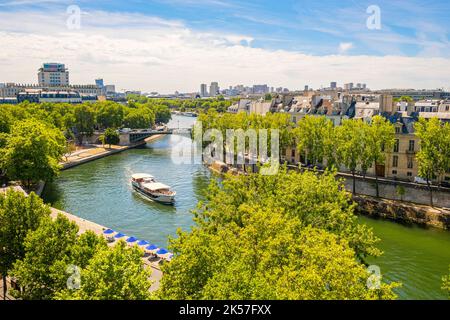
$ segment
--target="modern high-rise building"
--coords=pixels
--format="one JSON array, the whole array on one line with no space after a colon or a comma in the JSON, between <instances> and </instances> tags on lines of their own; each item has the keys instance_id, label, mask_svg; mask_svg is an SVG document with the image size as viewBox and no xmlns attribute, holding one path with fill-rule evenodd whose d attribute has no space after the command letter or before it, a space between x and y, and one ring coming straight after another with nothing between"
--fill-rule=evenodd
<instances>
[{"instance_id":1,"label":"modern high-rise building","mask_svg":"<svg viewBox=\"0 0 450 320\"><path fill-rule=\"evenodd\" d=\"M69 72L66 68L64 64L56 63L44 63L42 67L39 69L38 76L38 82L40 86L47 86L51 87L56 86L65 86L69 85Z\"/></svg>"},{"instance_id":2,"label":"modern high-rise building","mask_svg":"<svg viewBox=\"0 0 450 320\"><path fill-rule=\"evenodd\" d=\"M201 97L207 97L208 95L207 84L201 84L200 93Z\"/></svg>"},{"instance_id":3,"label":"modern high-rise building","mask_svg":"<svg viewBox=\"0 0 450 320\"><path fill-rule=\"evenodd\" d=\"M337 87L337 82L331 82L330 85L331 89L336 89Z\"/></svg>"},{"instance_id":4,"label":"modern high-rise building","mask_svg":"<svg viewBox=\"0 0 450 320\"><path fill-rule=\"evenodd\" d=\"M210 89L210 96L213 97L217 96L219 94L220 90L218 83L219 82L211 82Z\"/></svg>"},{"instance_id":5,"label":"modern high-rise building","mask_svg":"<svg viewBox=\"0 0 450 320\"><path fill-rule=\"evenodd\" d=\"M95 81L96 85L100 88L103 88L104 87L104 83L103 79L96 79Z\"/></svg>"}]
</instances>

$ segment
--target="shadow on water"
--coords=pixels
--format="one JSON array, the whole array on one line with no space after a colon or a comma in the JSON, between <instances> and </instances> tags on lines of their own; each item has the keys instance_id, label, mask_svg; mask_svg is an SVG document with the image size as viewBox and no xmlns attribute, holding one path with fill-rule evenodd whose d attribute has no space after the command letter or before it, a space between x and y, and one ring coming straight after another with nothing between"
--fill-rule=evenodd
<instances>
[{"instance_id":1,"label":"shadow on water","mask_svg":"<svg viewBox=\"0 0 450 320\"><path fill-rule=\"evenodd\" d=\"M174 205L169 205L163 204L153 201L138 193L133 191L133 199L145 205L151 206L152 207L156 210L167 213L175 213L176 211L176 201Z\"/></svg>"}]
</instances>

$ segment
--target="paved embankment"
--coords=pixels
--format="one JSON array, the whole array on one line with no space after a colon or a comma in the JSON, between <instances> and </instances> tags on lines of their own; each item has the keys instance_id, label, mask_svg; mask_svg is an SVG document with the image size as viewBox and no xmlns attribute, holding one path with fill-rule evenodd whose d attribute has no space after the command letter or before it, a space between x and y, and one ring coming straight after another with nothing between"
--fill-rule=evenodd
<instances>
[{"instance_id":1,"label":"paved embankment","mask_svg":"<svg viewBox=\"0 0 450 320\"><path fill-rule=\"evenodd\" d=\"M64 170L86 163L115 154L140 146L144 145L149 142L151 142L160 138L164 135L154 135L141 142L126 146L111 146L111 148L106 148L100 145L94 145L91 147L80 150L75 152L68 157L66 161L60 163L62 166L62 170Z\"/></svg>"}]
</instances>

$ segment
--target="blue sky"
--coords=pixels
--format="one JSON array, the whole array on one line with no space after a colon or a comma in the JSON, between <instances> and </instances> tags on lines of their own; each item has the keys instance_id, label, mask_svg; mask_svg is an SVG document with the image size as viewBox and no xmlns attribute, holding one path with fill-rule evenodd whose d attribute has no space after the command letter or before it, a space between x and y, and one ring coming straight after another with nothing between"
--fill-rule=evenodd
<instances>
[{"instance_id":1,"label":"blue sky","mask_svg":"<svg viewBox=\"0 0 450 320\"><path fill-rule=\"evenodd\" d=\"M62 34L64 30L57 31L57 23L64 28L64 21L67 17L65 10L68 5L77 4L82 12L82 29L73 32L74 39L84 33L100 35L112 41L126 37L135 41L142 41L144 35L156 44L162 29L173 37L171 45L160 43L160 51L172 46L190 47L194 43L199 45L193 51L185 52L184 57L192 63L186 56L195 53L209 61L210 53L225 46L227 50L244 55L229 61L231 67L247 59L247 54L255 55L263 61L265 56L269 64L278 62L273 53L280 52L280 58L296 60L291 55L295 53L300 60L306 55L314 63L322 63L327 65L338 82L345 79L350 72L355 77L356 69L346 70L342 67L344 63L357 63L369 59L377 74L368 76L361 82L376 79L378 87L384 87L380 77L384 74L382 59L395 64L391 57L396 57L401 65L415 64L412 59L437 59L440 70L450 56L449 28L450 2L446 0L436 1L417 0L383 1L375 0L365 1L349 0L345 1L241 0L147 0L115 1L0 0L0 18L12 20L9 24L0 22L0 27L12 44L20 46L19 41L15 42L14 36L45 36ZM268 70L255 72L254 76L245 76L241 81L237 74L234 80L228 73L218 80L229 84L261 78L261 82L267 82L273 77ZM381 15L381 30L369 30L365 23L370 15L366 10L371 5L378 5ZM434 82L427 79L422 84L418 74L411 74L404 86L412 86L416 80L418 86L449 86L447 77L439 76ZM154 53L154 48L144 49L151 59L143 59L143 65L165 63L165 58ZM108 57L108 63L126 64L124 52L114 54L113 49ZM314 79L310 77L302 82L325 86L333 78ZM295 70L283 70L283 79L290 79L285 85L294 85ZM77 58L82 64L88 64L89 57L96 58L97 53L85 52ZM36 58L51 58L51 54L43 49L34 48ZM193 83L179 89L195 88ZM212 81L214 76L210 74L204 81ZM172 62L179 61L180 57L173 57ZM131 85L124 75L125 85ZM316 72L323 72L324 68L318 68ZM52 60L66 58L56 56ZM314 74L314 70L308 70L308 74ZM122 81L119 77L110 81ZM159 90L172 90L167 87ZM176 42L183 37L183 42ZM299 61L299 68L304 67ZM393 81L385 81L386 85Z\"/></svg>"}]
</instances>

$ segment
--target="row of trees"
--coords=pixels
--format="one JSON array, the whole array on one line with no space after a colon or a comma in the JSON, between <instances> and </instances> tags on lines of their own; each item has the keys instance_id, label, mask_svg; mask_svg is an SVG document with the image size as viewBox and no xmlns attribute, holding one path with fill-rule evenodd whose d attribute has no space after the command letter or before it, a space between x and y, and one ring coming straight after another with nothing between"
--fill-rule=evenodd
<instances>
[{"instance_id":1,"label":"row of trees","mask_svg":"<svg viewBox=\"0 0 450 320\"><path fill-rule=\"evenodd\" d=\"M326 164L328 168L343 166L351 172L353 176L353 194L356 190L355 181L355 177L357 170L361 170L362 174L366 175L369 168L384 164L386 157L385 152L392 149L395 142L395 130L393 125L387 120L380 116L373 117L370 123L357 120L344 120L341 126L334 127L330 120L324 117L307 116L299 121L298 125L293 131L294 144L299 152L304 154L305 164L310 164L314 166ZM378 196L378 179L376 182L377 196Z\"/></svg>"},{"instance_id":2,"label":"row of trees","mask_svg":"<svg viewBox=\"0 0 450 320\"><path fill-rule=\"evenodd\" d=\"M219 112L226 112L228 108L238 99L225 100L224 96L219 96L215 98L201 99L156 99L150 98L133 94L127 96L128 101L130 105L137 104L163 105L183 112L188 111L206 112L211 109L215 109Z\"/></svg>"},{"instance_id":3,"label":"row of trees","mask_svg":"<svg viewBox=\"0 0 450 320\"><path fill-rule=\"evenodd\" d=\"M31 118L40 120L59 129L65 133L66 137L73 137L74 135L81 141L84 136L92 134L95 129L103 129L112 128L116 129L125 127L134 129L151 127L156 123L167 123L171 118L171 114L169 109L166 105L152 104L133 104L129 106L124 106L118 103L107 101L108 102L85 103L77 106L61 103L53 103L33 104L26 102L16 105L4 105L1 109L0 132L9 132L12 125L17 121Z\"/></svg>"},{"instance_id":4,"label":"row of trees","mask_svg":"<svg viewBox=\"0 0 450 320\"><path fill-rule=\"evenodd\" d=\"M227 130L232 129L236 130L261 129L268 129L268 151L270 151L270 129L275 129L279 130L280 138L280 148L285 148L291 145L292 141L292 125L289 115L281 113L269 113L265 115L253 114L248 115L242 112L237 114L225 113L223 114L214 109L210 109L207 113L201 113L198 118L198 121L202 123L203 135L207 129L217 129L221 132L223 137L226 137ZM260 134L257 130L256 134ZM224 138L224 143L226 142Z\"/></svg>"},{"instance_id":5,"label":"row of trees","mask_svg":"<svg viewBox=\"0 0 450 320\"><path fill-rule=\"evenodd\" d=\"M63 155L74 149L74 141L82 142L84 137L92 135L95 129L106 129L100 140L105 144L118 144L119 136L116 129L122 127L133 128L148 128L157 123L166 123L172 118L169 108L164 105L143 105L139 104L129 107L113 102L107 102L87 103L79 105L56 103L33 104L25 102L18 105L3 105L0 109L0 180L21 180L28 189L36 182L40 180L49 181L59 172L59 163Z\"/></svg>"},{"instance_id":6,"label":"row of trees","mask_svg":"<svg viewBox=\"0 0 450 320\"><path fill-rule=\"evenodd\" d=\"M395 129L393 124L385 118L380 116L374 116L370 122L350 119L344 120L340 126L335 126L327 117L307 116L303 118L295 125L290 122L290 117L285 114L269 114L265 116L241 113L237 114L220 114L213 109L207 113L201 114L199 118L203 126L203 130L212 129L219 129L225 137L226 129L260 129L264 128L279 129L281 138L280 145L282 149L288 147L295 148L301 155L301 160L304 165L349 170L353 176L353 192L355 192L356 173L360 172L364 177L370 168L375 168L379 165L384 165L386 158L386 153L392 152L395 141ZM431 181L441 179L446 172L450 172L450 123L442 123L437 117L428 120L421 118L415 124L416 135L420 138L420 149L416 157L419 169L419 175L427 180L430 187L430 203L433 204ZM376 173L376 191L378 197L378 176Z\"/></svg>"},{"instance_id":7,"label":"row of trees","mask_svg":"<svg viewBox=\"0 0 450 320\"><path fill-rule=\"evenodd\" d=\"M53 220L50 216L50 208L45 205L39 197L32 192L28 197L20 192L12 190L0 195L0 272L3 277L4 289L6 294L6 277L10 276L17 281L21 289L11 291L16 298L36 300L63 299L77 300L150 299L149 289L151 285L149 270L143 267L142 250L136 247L130 249L123 241L112 247L108 246L104 238L89 231L78 236L78 226L62 215Z\"/></svg>"}]
</instances>

